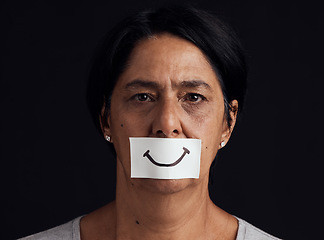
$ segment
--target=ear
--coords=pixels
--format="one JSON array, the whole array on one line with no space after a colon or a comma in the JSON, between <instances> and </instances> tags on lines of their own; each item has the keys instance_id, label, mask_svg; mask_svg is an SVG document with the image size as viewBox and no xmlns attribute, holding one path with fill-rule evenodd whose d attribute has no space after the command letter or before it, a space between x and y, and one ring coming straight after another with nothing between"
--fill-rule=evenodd
<instances>
[{"instance_id":1,"label":"ear","mask_svg":"<svg viewBox=\"0 0 324 240\"><path fill-rule=\"evenodd\" d=\"M238 102L237 100L233 100L230 104L231 108L229 112L230 116L230 126L228 126L228 122L227 121L226 116L224 116L223 125L223 129L221 139L221 143L223 143L223 146L219 145L219 148L221 148L225 146L229 140L235 126L237 117L238 109Z\"/></svg>"},{"instance_id":2,"label":"ear","mask_svg":"<svg viewBox=\"0 0 324 240\"><path fill-rule=\"evenodd\" d=\"M110 115L108 111L108 117L109 118L105 117L106 105L104 102L102 109L101 110L101 114L99 116L100 126L103 134L106 139L106 136L111 136L110 121Z\"/></svg>"}]
</instances>

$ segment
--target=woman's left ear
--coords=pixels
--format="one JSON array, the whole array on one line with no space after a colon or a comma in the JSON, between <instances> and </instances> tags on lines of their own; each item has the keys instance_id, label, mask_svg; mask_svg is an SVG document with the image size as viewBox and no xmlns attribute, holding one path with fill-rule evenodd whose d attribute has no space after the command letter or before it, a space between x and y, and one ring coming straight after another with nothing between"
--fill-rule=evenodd
<instances>
[{"instance_id":1,"label":"woman's left ear","mask_svg":"<svg viewBox=\"0 0 324 240\"><path fill-rule=\"evenodd\" d=\"M224 147L229 140L235 126L237 117L238 109L238 102L237 100L233 100L230 104L231 108L229 112L230 122L230 124L228 124L228 122L225 116L224 117L223 126L223 130L221 140L220 148Z\"/></svg>"}]
</instances>

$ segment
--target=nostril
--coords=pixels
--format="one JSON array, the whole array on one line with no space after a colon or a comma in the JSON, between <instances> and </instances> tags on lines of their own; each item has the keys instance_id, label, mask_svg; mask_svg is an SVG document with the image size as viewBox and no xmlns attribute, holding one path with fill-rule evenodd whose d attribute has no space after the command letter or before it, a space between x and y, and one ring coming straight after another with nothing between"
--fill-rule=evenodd
<instances>
[{"instance_id":1,"label":"nostril","mask_svg":"<svg viewBox=\"0 0 324 240\"><path fill-rule=\"evenodd\" d=\"M156 134L161 137L166 137L170 136L174 134L178 135L179 133L180 132L176 129L175 129L170 133L166 133L162 130L158 130L157 129Z\"/></svg>"},{"instance_id":2,"label":"nostril","mask_svg":"<svg viewBox=\"0 0 324 240\"><path fill-rule=\"evenodd\" d=\"M158 130L157 133L158 134L163 134L163 131L162 130Z\"/></svg>"}]
</instances>

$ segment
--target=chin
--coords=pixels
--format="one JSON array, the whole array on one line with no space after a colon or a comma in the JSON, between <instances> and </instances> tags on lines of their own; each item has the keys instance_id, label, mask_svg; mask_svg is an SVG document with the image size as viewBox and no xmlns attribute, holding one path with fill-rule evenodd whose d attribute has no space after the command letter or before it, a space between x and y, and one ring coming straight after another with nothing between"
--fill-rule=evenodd
<instances>
[{"instance_id":1,"label":"chin","mask_svg":"<svg viewBox=\"0 0 324 240\"><path fill-rule=\"evenodd\" d=\"M136 179L134 182L137 186L151 192L165 194L171 194L176 193L185 189L191 186L195 181L195 179L156 179L142 178L140 179Z\"/></svg>"}]
</instances>

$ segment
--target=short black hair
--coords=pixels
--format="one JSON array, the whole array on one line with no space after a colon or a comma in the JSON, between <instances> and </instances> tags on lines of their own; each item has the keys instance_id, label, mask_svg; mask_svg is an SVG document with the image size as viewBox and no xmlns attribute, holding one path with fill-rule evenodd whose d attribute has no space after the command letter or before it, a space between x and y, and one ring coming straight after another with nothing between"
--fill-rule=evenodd
<instances>
[{"instance_id":1,"label":"short black hair","mask_svg":"<svg viewBox=\"0 0 324 240\"><path fill-rule=\"evenodd\" d=\"M101 131L99 116L102 116L102 125L107 125L107 120L110 108L110 99L116 83L120 75L124 71L132 51L138 42L143 39L159 34L167 33L189 41L199 48L204 54L215 72L219 80L223 94L226 118L229 125L231 120L229 114L232 109L230 104L232 100L238 100L238 113L242 110L246 91L247 79L247 69L244 55L244 51L238 38L234 31L211 13L189 6L173 6L154 9L145 10L132 15L123 20L112 29L107 35L99 49L90 74L87 97L88 104L97 128ZM101 115L102 108L105 104L105 112Z\"/></svg>"}]
</instances>

